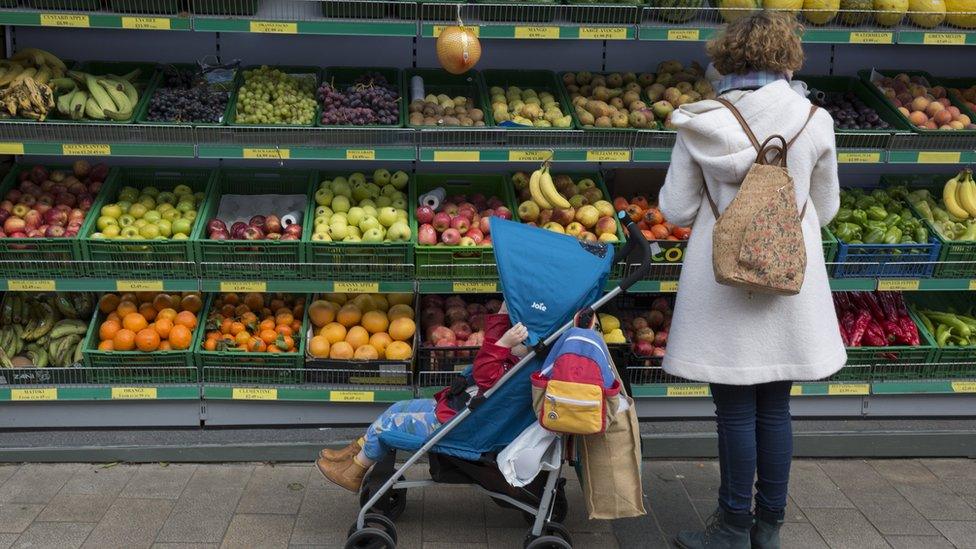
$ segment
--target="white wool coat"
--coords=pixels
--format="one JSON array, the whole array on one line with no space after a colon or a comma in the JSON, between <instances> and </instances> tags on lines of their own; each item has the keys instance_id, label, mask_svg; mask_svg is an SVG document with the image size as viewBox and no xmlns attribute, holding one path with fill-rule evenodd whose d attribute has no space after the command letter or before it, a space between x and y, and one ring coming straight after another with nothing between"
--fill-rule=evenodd
<instances>
[{"instance_id":1,"label":"white wool coat","mask_svg":"<svg viewBox=\"0 0 976 549\"><path fill-rule=\"evenodd\" d=\"M788 169L794 181L798 205L808 202L802 224L807 256L805 279L799 295L785 296L757 293L717 284L712 267L712 233L715 219L702 190L706 184L721 213L735 197L740 183L757 156L755 150L731 112L716 101L703 101L681 107L671 117L678 130L667 177L659 197L660 207L668 220L680 226L694 225L685 255L663 367L668 373L692 380L733 385L750 385L783 380L817 380L831 375L846 363L846 353L838 330L822 249L820 227L829 223L840 206L833 121L828 113L820 108L788 151ZM775 133L790 139L800 130L809 113L811 103L782 80L753 91L731 91L723 96L737 106L760 141Z\"/></svg>"}]
</instances>

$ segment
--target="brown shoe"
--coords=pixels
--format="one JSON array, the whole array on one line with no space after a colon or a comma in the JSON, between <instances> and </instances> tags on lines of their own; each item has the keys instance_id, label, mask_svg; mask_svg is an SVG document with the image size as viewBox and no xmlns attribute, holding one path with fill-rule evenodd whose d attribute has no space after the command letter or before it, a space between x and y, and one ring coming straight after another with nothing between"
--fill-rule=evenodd
<instances>
[{"instance_id":1,"label":"brown shoe","mask_svg":"<svg viewBox=\"0 0 976 549\"><path fill-rule=\"evenodd\" d=\"M343 461L348 458L359 454L362 449L357 439L343 449L337 450L326 448L320 451L319 458L323 459L327 461L336 462Z\"/></svg>"},{"instance_id":2,"label":"brown shoe","mask_svg":"<svg viewBox=\"0 0 976 549\"><path fill-rule=\"evenodd\" d=\"M339 486L355 493L359 491L368 468L361 465L353 456L348 459L340 462L333 462L320 459L316 461L316 465L321 474L329 480Z\"/></svg>"}]
</instances>

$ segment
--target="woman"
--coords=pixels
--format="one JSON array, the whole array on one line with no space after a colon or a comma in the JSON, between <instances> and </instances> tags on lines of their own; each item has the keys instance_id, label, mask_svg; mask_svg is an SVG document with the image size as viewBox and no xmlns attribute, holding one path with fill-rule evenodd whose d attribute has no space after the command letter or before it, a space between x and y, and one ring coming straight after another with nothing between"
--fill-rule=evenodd
<instances>
[{"instance_id":1,"label":"woman","mask_svg":"<svg viewBox=\"0 0 976 549\"><path fill-rule=\"evenodd\" d=\"M718 508L704 531L680 533L677 542L683 548L778 548L787 495L792 446L789 402L792 380L819 380L841 369L847 358L836 324L821 245L820 228L829 222L839 208L839 191L832 118L820 108L810 117L811 103L791 87L789 80L804 62L799 26L792 14L760 12L731 23L725 32L706 46L715 68L723 75L715 92L738 108L760 141L775 133L795 140L788 150L788 168L795 185L797 204L806 206L802 224L807 260L804 283L798 296L781 296L752 292L716 283L712 265L712 232L716 219L704 193L706 186L721 213L730 203L758 154L730 109L711 99L683 106L671 115L678 132L668 173L659 204L668 221L680 226L694 224L681 275L664 368L669 374L710 383L716 409L721 477ZM752 484L757 472L755 507L753 512Z\"/></svg>"}]
</instances>

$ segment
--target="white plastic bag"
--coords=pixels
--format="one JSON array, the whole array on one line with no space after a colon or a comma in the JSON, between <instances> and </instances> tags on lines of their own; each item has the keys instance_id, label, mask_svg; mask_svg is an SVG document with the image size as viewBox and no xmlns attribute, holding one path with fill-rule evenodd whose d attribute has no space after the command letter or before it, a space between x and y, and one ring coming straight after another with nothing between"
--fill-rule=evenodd
<instances>
[{"instance_id":1,"label":"white plastic bag","mask_svg":"<svg viewBox=\"0 0 976 549\"><path fill-rule=\"evenodd\" d=\"M562 446L559 438L556 434L546 430L539 423L534 422L500 453L497 458L497 464L500 470L510 484L515 487L521 487L531 483L541 470L555 470L559 468L562 458Z\"/></svg>"}]
</instances>

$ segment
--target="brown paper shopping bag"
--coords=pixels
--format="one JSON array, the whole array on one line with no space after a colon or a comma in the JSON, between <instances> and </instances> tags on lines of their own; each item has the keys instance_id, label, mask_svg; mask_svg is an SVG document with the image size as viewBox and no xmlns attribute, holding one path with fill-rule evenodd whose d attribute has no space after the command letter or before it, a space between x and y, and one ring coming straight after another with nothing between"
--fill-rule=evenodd
<instances>
[{"instance_id":1,"label":"brown paper shopping bag","mask_svg":"<svg viewBox=\"0 0 976 549\"><path fill-rule=\"evenodd\" d=\"M626 411L616 412L604 433L576 437L579 463L577 468L590 519L617 519L646 515L641 480L641 455L638 420L632 399L621 394L621 400L626 400L629 405Z\"/></svg>"}]
</instances>

